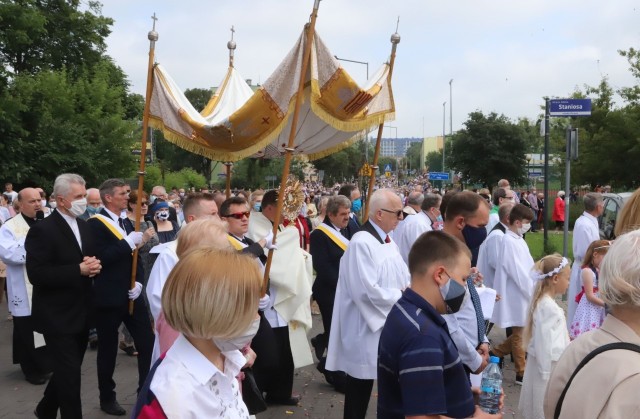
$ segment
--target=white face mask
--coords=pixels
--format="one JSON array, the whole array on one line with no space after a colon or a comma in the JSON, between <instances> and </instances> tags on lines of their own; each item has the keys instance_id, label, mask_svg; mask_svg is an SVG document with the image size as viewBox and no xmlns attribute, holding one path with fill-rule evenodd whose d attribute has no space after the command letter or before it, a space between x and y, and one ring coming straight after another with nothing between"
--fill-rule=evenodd
<instances>
[{"instance_id":1,"label":"white face mask","mask_svg":"<svg viewBox=\"0 0 640 419\"><path fill-rule=\"evenodd\" d=\"M531 226L531 224L529 223L524 223L523 222L522 227L518 228L518 233L521 237L523 235L530 230Z\"/></svg>"},{"instance_id":2,"label":"white face mask","mask_svg":"<svg viewBox=\"0 0 640 419\"><path fill-rule=\"evenodd\" d=\"M251 324L247 330L240 336L228 339L214 338L213 339L214 344L223 352L226 352L236 350L241 350L245 347L250 344L252 340L255 336L259 328L260 323L260 319L256 318Z\"/></svg>"},{"instance_id":3,"label":"white face mask","mask_svg":"<svg viewBox=\"0 0 640 419\"><path fill-rule=\"evenodd\" d=\"M57 202L55 201L50 201L49 204L52 209L55 209L57 206Z\"/></svg>"},{"instance_id":4,"label":"white face mask","mask_svg":"<svg viewBox=\"0 0 640 419\"><path fill-rule=\"evenodd\" d=\"M71 215L77 218L78 217L85 213L87 205L87 201L85 197L81 199L73 201L72 202L71 208L68 209Z\"/></svg>"}]
</instances>

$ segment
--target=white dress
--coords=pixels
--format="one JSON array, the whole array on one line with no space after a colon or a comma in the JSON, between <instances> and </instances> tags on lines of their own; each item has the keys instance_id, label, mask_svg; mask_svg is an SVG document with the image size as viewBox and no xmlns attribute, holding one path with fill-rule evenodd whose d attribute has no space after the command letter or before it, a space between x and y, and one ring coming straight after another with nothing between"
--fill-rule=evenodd
<instances>
[{"instance_id":1,"label":"white dress","mask_svg":"<svg viewBox=\"0 0 640 419\"><path fill-rule=\"evenodd\" d=\"M532 337L527 348L527 361L523 379L523 384L520 394L519 409L525 419L545 419L543 408L545 392L551 371L570 342L566 327L566 322L563 310L550 296L544 295L539 300L533 315Z\"/></svg>"}]
</instances>

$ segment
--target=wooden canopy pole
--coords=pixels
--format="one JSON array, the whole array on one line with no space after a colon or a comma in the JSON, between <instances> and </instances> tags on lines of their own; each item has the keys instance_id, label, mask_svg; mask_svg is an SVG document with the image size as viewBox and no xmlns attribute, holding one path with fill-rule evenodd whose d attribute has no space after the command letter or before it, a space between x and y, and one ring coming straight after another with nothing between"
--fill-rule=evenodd
<instances>
[{"instance_id":1,"label":"wooden canopy pole","mask_svg":"<svg viewBox=\"0 0 640 419\"><path fill-rule=\"evenodd\" d=\"M232 162L225 162L226 170L226 197L228 200L231 196L231 168L233 164Z\"/></svg>"},{"instance_id":2,"label":"wooden canopy pole","mask_svg":"<svg viewBox=\"0 0 640 419\"><path fill-rule=\"evenodd\" d=\"M314 39L315 27L319 5L321 0L314 0L313 10L310 20L306 28L306 42L304 46L302 63L299 83L289 137L288 141L288 145L285 149L285 158L278 198L277 203L277 209L273 225L273 243L275 244L284 203L284 195L286 183L289 176L295 138L300 109L303 98L304 88L306 75L310 60L311 48ZM273 249L270 249L265 267L262 291L262 295L266 294L269 276L273 255Z\"/></svg>"},{"instance_id":3,"label":"wooden canopy pole","mask_svg":"<svg viewBox=\"0 0 640 419\"><path fill-rule=\"evenodd\" d=\"M154 30L157 19L155 12L152 17L153 21L153 28L148 34L148 38L150 42L146 91L146 96L143 117L142 140L139 170L137 174L138 178L137 199L135 214L135 222L134 226L136 231L140 231L141 201L143 192L146 158L146 149L149 126L150 103L153 85L153 74L155 43L159 37L158 33ZM136 248L133 253L132 268L131 274L130 289L135 288L138 254L138 249ZM133 314L134 300L129 300L129 313Z\"/></svg>"},{"instance_id":4,"label":"wooden canopy pole","mask_svg":"<svg viewBox=\"0 0 640 419\"><path fill-rule=\"evenodd\" d=\"M373 163L371 167L372 171L370 176L363 216L363 222L368 221L369 209L369 205L371 194L372 196L374 185L375 187L376 172L378 168L378 162L381 145L381 140L384 124L384 122L379 125ZM396 27L396 32L391 36L392 50L389 65L389 71L387 79L390 85L396 54L396 50L401 38L397 31ZM398 22L399 24L399 17Z\"/></svg>"}]
</instances>

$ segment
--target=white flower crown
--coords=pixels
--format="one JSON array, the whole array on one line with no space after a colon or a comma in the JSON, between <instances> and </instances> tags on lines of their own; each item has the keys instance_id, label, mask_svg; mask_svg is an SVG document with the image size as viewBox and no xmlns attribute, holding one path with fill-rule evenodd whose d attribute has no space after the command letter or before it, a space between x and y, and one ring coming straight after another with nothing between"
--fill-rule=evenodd
<instances>
[{"instance_id":1,"label":"white flower crown","mask_svg":"<svg viewBox=\"0 0 640 419\"><path fill-rule=\"evenodd\" d=\"M533 280L537 281L541 281L548 277L553 277L553 276L558 274L564 267L568 265L569 262L567 258L563 257L558 267L547 273L546 274L535 270L532 270L530 275Z\"/></svg>"}]
</instances>

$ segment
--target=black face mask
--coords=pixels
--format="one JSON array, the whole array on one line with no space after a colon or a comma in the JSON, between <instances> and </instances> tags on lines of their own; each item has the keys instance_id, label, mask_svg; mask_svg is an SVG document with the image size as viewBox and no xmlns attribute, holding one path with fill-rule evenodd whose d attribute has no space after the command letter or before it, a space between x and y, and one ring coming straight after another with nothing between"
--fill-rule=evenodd
<instances>
[{"instance_id":1,"label":"black face mask","mask_svg":"<svg viewBox=\"0 0 640 419\"><path fill-rule=\"evenodd\" d=\"M469 249L474 249L479 247L483 243L487 236L487 232L485 227L474 227L467 224L463 227L462 233L466 244Z\"/></svg>"},{"instance_id":2,"label":"black face mask","mask_svg":"<svg viewBox=\"0 0 640 419\"><path fill-rule=\"evenodd\" d=\"M460 309L465 299L466 293L466 288L449 276L449 280L444 286L440 288L440 292L446 305L447 314L457 313Z\"/></svg>"}]
</instances>

